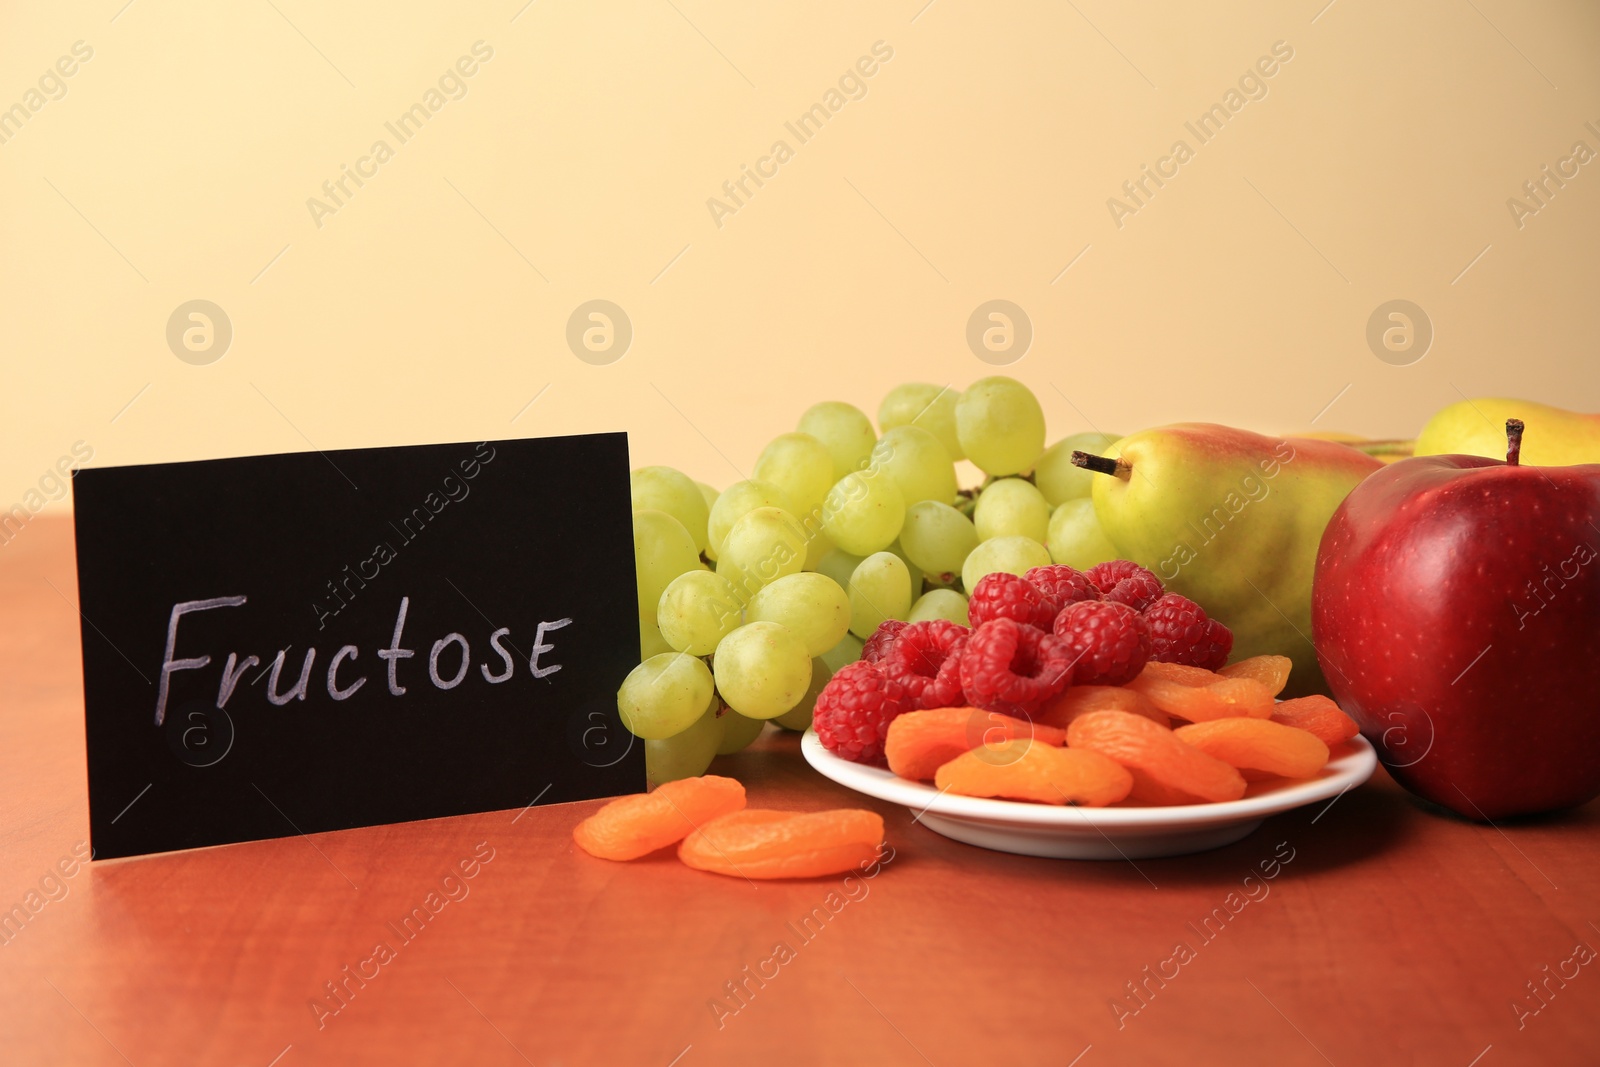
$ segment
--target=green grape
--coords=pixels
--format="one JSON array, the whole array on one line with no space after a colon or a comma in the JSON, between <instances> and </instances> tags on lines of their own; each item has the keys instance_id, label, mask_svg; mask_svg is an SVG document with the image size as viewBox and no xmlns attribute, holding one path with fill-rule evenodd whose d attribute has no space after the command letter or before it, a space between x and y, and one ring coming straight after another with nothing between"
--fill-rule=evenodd
<instances>
[{"instance_id":1,"label":"green grape","mask_svg":"<svg viewBox=\"0 0 1600 1067\"><path fill-rule=\"evenodd\" d=\"M801 639L811 656L818 656L836 644L849 629L851 610L849 598L843 587L826 575L812 572L802 572L779 578L761 589L749 601L746 614L749 621L775 622L784 626Z\"/></svg>"},{"instance_id":2,"label":"green grape","mask_svg":"<svg viewBox=\"0 0 1600 1067\"><path fill-rule=\"evenodd\" d=\"M1049 552L1054 562L1085 570L1100 563L1122 558L1116 547L1103 532L1094 510L1092 499L1085 497L1066 501L1057 507L1052 514L1048 535Z\"/></svg>"},{"instance_id":3,"label":"green grape","mask_svg":"<svg viewBox=\"0 0 1600 1067\"><path fill-rule=\"evenodd\" d=\"M811 435L824 445L832 458L835 481L865 466L876 439L872 423L864 413L850 404L837 401L826 401L814 405L802 415L797 428L800 432Z\"/></svg>"},{"instance_id":4,"label":"green grape","mask_svg":"<svg viewBox=\"0 0 1600 1067\"><path fill-rule=\"evenodd\" d=\"M904 619L909 612L912 602L911 575L905 563L893 553L883 551L867 556L851 577L848 589L851 612L850 632L864 639L871 636L880 624L887 619Z\"/></svg>"},{"instance_id":5,"label":"green grape","mask_svg":"<svg viewBox=\"0 0 1600 1067\"><path fill-rule=\"evenodd\" d=\"M922 572L933 575L959 575L966 557L978 544L979 538L972 521L951 505L930 501L923 501L908 508L899 541L909 560Z\"/></svg>"},{"instance_id":6,"label":"green grape","mask_svg":"<svg viewBox=\"0 0 1600 1067\"><path fill-rule=\"evenodd\" d=\"M802 569L807 570L815 570L817 564L824 555L834 547L831 541L824 532L821 505L817 504L802 513L796 515L805 537L805 564Z\"/></svg>"},{"instance_id":7,"label":"green grape","mask_svg":"<svg viewBox=\"0 0 1600 1067\"><path fill-rule=\"evenodd\" d=\"M717 573L724 576L732 585L739 601L744 604L762 587L780 577L800 572L806 553L805 533L799 522L784 509L773 507L761 507L748 512L737 521L724 539L717 564Z\"/></svg>"},{"instance_id":8,"label":"green grape","mask_svg":"<svg viewBox=\"0 0 1600 1067\"><path fill-rule=\"evenodd\" d=\"M806 433L793 432L780 435L767 444L757 460L753 473L754 480L766 482L779 488L800 516L818 507L835 481L832 453L818 439Z\"/></svg>"},{"instance_id":9,"label":"green grape","mask_svg":"<svg viewBox=\"0 0 1600 1067\"><path fill-rule=\"evenodd\" d=\"M721 640L741 623L741 604L731 583L720 574L697 570L677 576L666 588L659 601L657 617L660 637L673 649L695 656L710 655Z\"/></svg>"},{"instance_id":10,"label":"green grape","mask_svg":"<svg viewBox=\"0 0 1600 1067\"><path fill-rule=\"evenodd\" d=\"M1087 432L1070 435L1050 446L1040 457L1035 467L1035 484L1052 508L1068 500L1089 496L1095 474L1071 463L1071 453L1076 450L1102 456L1119 439L1121 435L1104 435L1097 432Z\"/></svg>"},{"instance_id":11,"label":"green grape","mask_svg":"<svg viewBox=\"0 0 1600 1067\"><path fill-rule=\"evenodd\" d=\"M901 542L897 539L885 550L896 556L906 565L911 581L913 600L921 594L923 582L923 573L920 567L913 563L904 550Z\"/></svg>"},{"instance_id":12,"label":"green grape","mask_svg":"<svg viewBox=\"0 0 1600 1067\"><path fill-rule=\"evenodd\" d=\"M715 561L715 553L710 544L709 531L709 514L711 509L720 495L720 491L705 483L696 482L706 504L708 513L708 523L707 544L703 547L702 551L706 558Z\"/></svg>"},{"instance_id":13,"label":"green grape","mask_svg":"<svg viewBox=\"0 0 1600 1067\"><path fill-rule=\"evenodd\" d=\"M819 657L832 672L837 672L847 665L860 659L865 641L848 632L839 643Z\"/></svg>"},{"instance_id":14,"label":"green grape","mask_svg":"<svg viewBox=\"0 0 1600 1067\"><path fill-rule=\"evenodd\" d=\"M633 526L639 618L641 622L656 623L658 603L667 585L678 576L701 567L698 551L691 536L678 520L664 512L652 508L633 511Z\"/></svg>"},{"instance_id":15,"label":"green grape","mask_svg":"<svg viewBox=\"0 0 1600 1067\"><path fill-rule=\"evenodd\" d=\"M1051 509L1040 491L1032 484L1020 478L1003 478L992 482L982 490L976 504L973 519L978 538L983 541L1003 536L1018 535L1043 543L1047 535Z\"/></svg>"},{"instance_id":16,"label":"green grape","mask_svg":"<svg viewBox=\"0 0 1600 1067\"><path fill-rule=\"evenodd\" d=\"M649 466L632 471L630 477L633 509L653 509L663 511L678 519L694 540L697 552L705 548L709 507L697 483L675 469L664 466Z\"/></svg>"},{"instance_id":17,"label":"green grape","mask_svg":"<svg viewBox=\"0 0 1600 1067\"><path fill-rule=\"evenodd\" d=\"M878 410L879 430L886 432L899 426L915 425L929 431L944 445L952 460L965 459L956 431L955 408L961 393L949 386L942 387L926 383L905 383L895 387L884 398Z\"/></svg>"},{"instance_id":18,"label":"green grape","mask_svg":"<svg viewBox=\"0 0 1600 1067\"><path fill-rule=\"evenodd\" d=\"M814 570L831 578L842 588L847 587L851 575L864 557L845 552L835 547L823 555Z\"/></svg>"},{"instance_id":19,"label":"green grape","mask_svg":"<svg viewBox=\"0 0 1600 1067\"><path fill-rule=\"evenodd\" d=\"M969 594L986 574L998 571L1004 571L1021 576L1033 567L1050 565L1052 558L1041 542L1024 537L1013 535L1000 537L980 543L968 556L962 567L962 585Z\"/></svg>"},{"instance_id":20,"label":"green grape","mask_svg":"<svg viewBox=\"0 0 1600 1067\"><path fill-rule=\"evenodd\" d=\"M905 504L897 486L887 471L869 469L846 475L830 491L823 505L823 530L836 546L851 554L865 556L885 548L897 538L904 520Z\"/></svg>"},{"instance_id":21,"label":"green grape","mask_svg":"<svg viewBox=\"0 0 1600 1067\"><path fill-rule=\"evenodd\" d=\"M735 483L722 492L710 509L708 520L707 557L716 560L721 556L723 543L735 523L747 513L761 507L775 507L790 510L788 499L781 489L769 483L749 480Z\"/></svg>"},{"instance_id":22,"label":"green grape","mask_svg":"<svg viewBox=\"0 0 1600 1067\"><path fill-rule=\"evenodd\" d=\"M768 720L748 718L727 708L721 716L722 730L722 739L717 749L717 755L731 755L743 750L755 741L765 729Z\"/></svg>"},{"instance_id":23,"label":"green grape","mask_svg":"<svg viewBox=\"0 0 1600 1067\"><path fill-rule=\"evenodd\" d=\"M921 596L912 606L905 621L913 622L945 620L965 626L969 625L967 598L957 591L949 589L933 589Z\"/></svg>"},{"instance_id":24,"label":"green grape","mask_svg":"<svg viewBox=\"0 0 1600 1067\"><path fill-rule=\"evenodd\" d=\"M968 459L988 474L997 477L1025 472L1037 461L1044 449L1045 423L1041 407L1033 393L1023 384L1007 377L995 376L973 383L956 404L956 418L959 441Z\"/></svg>"},{"instance_id":25,"label":"green grape","mask_svg":"<svg viewBox=\"0 0 1600 1067\"><path fill-rule=\"evenodd\" d=\"M713 658L716 688L730 708L749 718L771 719L793 708L804 694L811 678L810 656L801 640L784 626L773 622L752 622L738 628L720 643Z\"/></svg>"},{"instance_id":26,"label":"green grape","mask_svg":"<svg viewBox=\"0 0 1600 1067\"><path fill-rule=\"evenodd\" d=\"M653 785L701 775L708 769L722 740L724 727L716 707L712 705L687 730L662 740L648 740L644 742L647 779Z\"/></svg>"},{"instance_id":27,"label":"green grape","mask_svg":"<svg viewBox=\"0 0 1600 1067\"><path fill-rule=\"evenodd\" d=\"M641 620L639 624L640 635L641 661L647 660L656 655L677 651L664 637L662 632L656 624L647 621Z\"/></svg>"},{"instance_id":28,"label":"green grape","mask_svg":"<svg viewBox=\"0 0 1600 1067\"><path fill-rule=\"evenodd\" d=\"M887 431L874 447L869 460L869 466L886 469L900 491L904 503L909 506L923 500L934 500L947 504L955 499L958 489L954 466L948 452L933 434L919 427L905 426Z\"/></svg>"},{"instance_id":29,"label":"green grape","mask_svg":"<svg viewBox=\"0 0 1600 1067\"><path fill-rule=\"evenodd\" d=\"M811 683L805 694L795 707L773 721L786 730L802 732L810 728L816 699L823 688L831 678L834 672L822 659L818 658L812 660L812 678Z\"/></svg>"},{"instance_id":30,"label":"green grape","mask_svg":"<svg viewBox=\"0 0 1600 1067\"><path fill-rule=\"evenodd\" d=\"M815 530L802 519L802 524L806 526L809 537L807 544L807 554L802 570L807 571L820 571L822 562L829 553L835 551L835 547L820 527L820 510L815 514L818 520Z\"/></svg>"},{"instance_id":31,"label":"green grape","mask_svg":"<svg viewBox=\"0 0 1600 1067\"><path fill-rule=\"evenodd\" d=\"M619 688L617 699L619 714L624 725L632 733L647 740L660 740L685 731L705 712L713 697L713 674L702 659L681 653L670 652L651 657L632 670Z\"/></svg>"}]
</instances>

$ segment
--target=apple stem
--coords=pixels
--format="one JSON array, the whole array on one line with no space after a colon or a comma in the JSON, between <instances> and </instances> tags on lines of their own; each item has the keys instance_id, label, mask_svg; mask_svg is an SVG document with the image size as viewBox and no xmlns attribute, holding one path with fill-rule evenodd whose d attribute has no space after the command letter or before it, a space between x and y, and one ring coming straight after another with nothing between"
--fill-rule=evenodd
<instances>
[{"instance_id":1,"label":"apple stem","mask_svg":"<svg viewBox=\"0 0 1600 1067\"><path fill-rule=\"evenodd\" d=\"M1517 467L1520 463L1520 456L1524 426L1523 420L1512 418L1506 421L1507 447L1507 465Z\"/></svg>"},{"instance_id":2,"label":"apple stem","mask_svg":"<svg viewBox=\"0 0 1600 1067\"><path fill-rule=\"evenodd\" d=\"M1132 464L1121 457L1114 459L1080 451L1073 451L1070 458L1073 464L1088 470L1127 479L1131 476Z\"/></svg>"}]
</instances>

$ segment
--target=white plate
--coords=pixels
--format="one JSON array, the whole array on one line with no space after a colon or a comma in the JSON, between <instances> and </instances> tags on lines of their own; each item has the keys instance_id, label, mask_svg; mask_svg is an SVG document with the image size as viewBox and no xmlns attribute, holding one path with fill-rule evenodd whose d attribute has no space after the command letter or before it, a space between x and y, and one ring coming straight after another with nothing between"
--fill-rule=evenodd
<instances>
[{"instance_id":1,"label":"white plate","mask_svg":"<svg viewBox=\"0 0 1600 1067\"><path fill-rule=\"evenodd\" d=\"M929 784L901 779L886 769L849 762L828 752L812 729L801 740L805 760L827 778L874 798L906 805L919 823L951 839L998 851L1055 858L1090 859L1130 859L1181 855L1229 845L1252 833L1267 816L1331 798L1369 779L1378 763L1373 747L1359 735L1343 755L1329 762L1317 778L1300 782L1252 783L1245 797L1237 801L1185 806L1087 808L968 797L941 792Z\"/></svg>"}]
</instances>

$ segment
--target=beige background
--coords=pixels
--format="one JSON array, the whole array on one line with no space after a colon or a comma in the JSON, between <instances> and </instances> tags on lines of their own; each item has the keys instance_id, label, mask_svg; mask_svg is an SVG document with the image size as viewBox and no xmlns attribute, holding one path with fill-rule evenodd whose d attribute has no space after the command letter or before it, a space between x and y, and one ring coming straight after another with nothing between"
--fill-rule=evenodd
<instances>
[{"instance_id":1,"label":"beige background","mask_svg":"<svg viewBox=\"0 0 1600 1067\"><path fill-rule=\"evenodd\" d=\"M1031 351L1008 370L1037 390L1056 436L1093 426L1119 432L1178 419L1411 436L1432 411L1465 395L1517 395L1600 411L1594 313L1600 270L1600 161L1590 164L1519 230L1505 202L1581 139L1600 151L1600 16L1593 3L1456 0L1389 5L1355 0L1161 5L1159 13L1111 3L984 5L949 1L784 7L673 0L594 5L554 0L427 5L110 1L6 7L0 18L0 108L16 103L80 39L95 53L0 149L0 292L5 388L0 393L0 509L16 501L79 439L102 465L275 451L628 429L636 463L665 462L724 486L812 401L840 397L873 411L886 388L908 378L962 385L992 370L966 348L965 323L979 302L1002 297L1026 308L1036 332ZM494 57L320 229L305 203L371 146L478 39ZM1393 297L1421 304L1437 329L1431 351L1410 367L1381 363L1364 340L1368 315ZM607 367L580 362L563 339L572 309L597 296L625 307L636 333L626 357ZM235 339L219 362L193 367L167 349L168 315L194 297L216 301L231 318ZM1280 40L1295 54L1214 141L1202 146L1184 129ZM785 129L880 39L894 54L813 140L801 146ZM1105 202L1181 137L1198 151L1174 179L1119 230ZM795 156L719 229L705 202L783 137Z\"/></svg>"}]
</instances>

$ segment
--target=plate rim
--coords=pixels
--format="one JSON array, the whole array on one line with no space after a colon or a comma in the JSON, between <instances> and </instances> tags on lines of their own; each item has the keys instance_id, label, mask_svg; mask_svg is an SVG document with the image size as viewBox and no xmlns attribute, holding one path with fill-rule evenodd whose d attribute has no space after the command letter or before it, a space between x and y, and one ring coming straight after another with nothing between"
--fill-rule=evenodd
<instances>
[{"instance_id":1,"label":"plate rim","mask_svg":"<svg viewBox=\"0 0 1600 1067\"><path fill-rule=\"evenodd\" d=\"M1099 808L1072 805L1054 806L992 798L969 797L945 793L926 783L899 778L886 769L846 761L825 750L813 727L801 737L801 752L807 763L821 775L856 792L918 811L958 819L1069 830L1090 826L1100 829L1178 829L1230 821L1264 818L1336 796L1368 781L1379 764L1374 746L1359 734L1351 740L1355 749L1329 762L1320 777L1241 800L1165 807Z\"/></svg>"}]
</instances>

